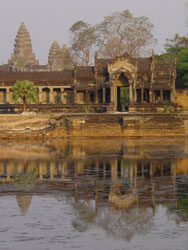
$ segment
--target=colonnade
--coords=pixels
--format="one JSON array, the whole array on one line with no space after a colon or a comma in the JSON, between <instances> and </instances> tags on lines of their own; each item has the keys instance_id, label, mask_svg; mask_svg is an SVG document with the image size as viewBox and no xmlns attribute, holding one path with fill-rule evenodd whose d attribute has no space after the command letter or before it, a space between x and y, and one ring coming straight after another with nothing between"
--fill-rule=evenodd
<instances>
[{"instance_id":1,"label":"colonnade","mask_svg":"<svg viewBox=\"0 0 188 250\"><path fill-rule=\"evenodd\" d=\"M47 87L35 86L38 90L38 103L41 104L96 104L100 103L102 104L109 103L110 101L110 88L102 87L99 89L84 90L74 89L73 87L69 86L60 87L60 86ZM12 92L11 87L3 87L5 88L0 88L0 104L14 104L13 100L12 99Z\"/></svg>"},{"instance_id":2,"label":"colonnade","mask_svg":"<svg viewBox=\"0 0 188 250\"><path fill-rule=\"evenodd\" d=\"M75 178L75 176L89 175L93 175L103 179L110 179L114 180L124 178L129 178L130 182L136 186L136 182L138 177L143 178L152 178L157 175L158 176L162 176L164 175L173 177L176 173L177 166L175 164L170 166L168 162L164 161L160 162L139 161L129 162L128 168L126 167L127 161L122 159L112 159L110 160L96 160L85 162L81 160L69 161L48 161L43 160L35 161L14 161L12 160L0 161L0 180L9 180L14 179L15 174L23 173L30 173L37 171L37 177L41 180L45 179L58 180L62 180L66 178Z\"/></svg>"}]
</instances>

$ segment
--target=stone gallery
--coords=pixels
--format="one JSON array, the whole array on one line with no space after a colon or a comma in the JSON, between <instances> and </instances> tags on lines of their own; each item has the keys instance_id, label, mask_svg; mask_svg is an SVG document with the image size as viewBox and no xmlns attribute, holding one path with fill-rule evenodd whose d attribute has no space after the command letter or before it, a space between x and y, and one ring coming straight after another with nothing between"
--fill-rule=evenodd
<instances>
[{"instance_id":1,"label":"stone gallery","mask_svg":"<svg viewBox=\"0 0 188 250\"><path fill-rule=\"evenodd\" d=\"M23 22L18 31L15 41L14 50L8 63L0 66L0 112L15 112L21 110L21 104L14 104L11 97L13 84L18 80L28 80L33 82L38 89L38 104L31 104L27 106L31 110L42 112L84 112L117 112L115 111L123 112L127 111L134 112L154 112L166 105L176 108L175 95L176 63L172 64L156 63L154 52L150 58L133 58L126 53L119 57L111 59L104 59L98 58L97 52L95 55L94 66L72 66L70 53L65 44L62 49L55 40L49 50L48 65L40 65L33 52L30 36ZM62 55L66 63L63 65L58 62L62 59Z\"/></svg>"}]
</instances>

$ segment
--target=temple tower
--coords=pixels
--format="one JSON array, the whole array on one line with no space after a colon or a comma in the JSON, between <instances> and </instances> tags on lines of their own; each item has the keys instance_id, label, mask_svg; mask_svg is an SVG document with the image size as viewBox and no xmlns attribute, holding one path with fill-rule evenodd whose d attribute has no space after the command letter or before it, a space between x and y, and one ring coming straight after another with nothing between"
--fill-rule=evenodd
<instances>
[{"instance_id":1,"label":"temple tower","mask_svg":"<svg viewBox=\"0 0 188 250\"><path fill-rule=\"evenodd\" d=\"M8 64L13 66L13 68L22 71L24 71L26 65L34 66L38 66L39 64L38 59L37 61L35 55L32 51L32 46L31 39L29 33L26 28L23 22L22 22L16 36L14 47L14 53L12 53L11 58L8 62Z\"/></svg>"},{"instance_id":2,"label":"temple tower","mask_svg":"<svg viewBox=\"0 0 188 250\"><path fill-rule=\"evenodd\" d=\"M65 43L62 48L63 62L63 69L66 70L71 70L73 67L73 61L69 50L66 45Z\"/></svg>"},{"instance_id":3,"label":"temple tower","mask_svg":"<svg viewBox=\"0 0 188 250\"><path fill-rule=\"evenodd\" d=\"M53 71L59 71L58 62L60 58L61 50L59 45L57 41L55 40L52 44L50 49L48 58L48 62L50 66L50 70Z\"/></svg>"},{"instance_id":4,"label":"temple tower","mask_svg":"<svg viewBox=\"0 0 188 250\"><path fill-rule=\"evenodd\" d=\"M50 49L48 58L48 62L50 66L50 70L53 71L57 71L68 70L72 69L72 60L71 55L69 51L69 50L66 45L63 45L63 48L61 49L57 41L54 41Z\"/></svg>"}]
</instances>

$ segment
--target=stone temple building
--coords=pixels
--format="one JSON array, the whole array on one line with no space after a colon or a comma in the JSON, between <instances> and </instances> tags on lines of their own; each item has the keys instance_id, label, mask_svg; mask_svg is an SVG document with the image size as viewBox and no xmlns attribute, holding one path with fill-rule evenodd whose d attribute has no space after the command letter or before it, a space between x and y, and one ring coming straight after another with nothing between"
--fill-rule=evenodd
<instances>
[{"instance_id":1,"label":"stone temple building","mask_svg":"<svg viewBox=\"0 0 188 250\"><path fill-rule=\"evenodd\" d=\"M70 54L65 44L62 50L56 40L54 41L50 49L47 65L39 65L32 50L32 46L30 36L24 24L22 23L16 37L14 51L7 65L0 66L0 112L12 112L21 110L21 104L14 104L11 97L12 93L11 89L14 83L18 80L28 80L33 81L38 90L38 104L32 104L28 105L29 110L56 112L81 112L85 111L104 112L128 111L137 112L155 112L164 107L169 106L176 108L175 97L176 64L157 63L154 54L149 58L133 58L126 53L124 55L110 59L100 59L96 52L94 66L76 66L73 68L70 58Z\"/></svg>"}]
</instances>

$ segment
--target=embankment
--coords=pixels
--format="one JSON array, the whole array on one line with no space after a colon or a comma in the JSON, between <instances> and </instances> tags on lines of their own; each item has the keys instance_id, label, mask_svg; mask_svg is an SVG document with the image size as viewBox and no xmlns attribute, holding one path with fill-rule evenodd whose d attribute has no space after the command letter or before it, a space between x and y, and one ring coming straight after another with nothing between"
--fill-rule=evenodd
<instances>
[{"instance_id":1,"label":"embankment","mask_svg":"<svg viewBox=\"0 0 188 250\"><path fill-rule=\"evenodd\" d=\"M0 139L19 139L21 138L28 139L64 138L71 137L89 137L93 138L118 137L141 137L188 137L188 115L178 114L123 114L120 113L116 114L66 114L58 115L60 114L46 115L25 116L19 115L0 115Z\"/></svg>"}]
</instances>

